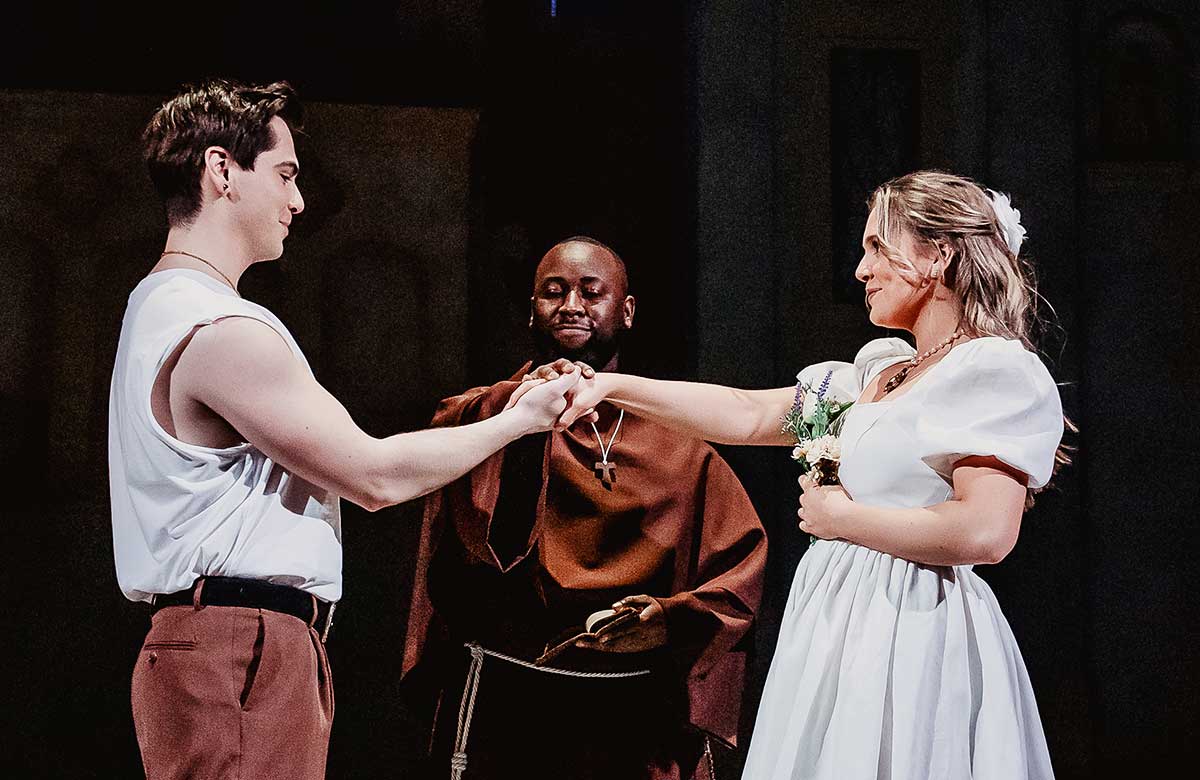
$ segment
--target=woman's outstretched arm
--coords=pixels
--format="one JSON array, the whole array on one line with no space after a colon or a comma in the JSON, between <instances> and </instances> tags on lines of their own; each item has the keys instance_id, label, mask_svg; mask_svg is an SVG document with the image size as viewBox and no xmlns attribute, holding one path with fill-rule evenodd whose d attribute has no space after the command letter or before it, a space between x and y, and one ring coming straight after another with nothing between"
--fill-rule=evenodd
<instances>
[{"instance_id":1,"label":"woman's outstretched arm","mask_svg":"<svg viewBox=\"0 0 1200 780\"><path fill-rule=\"evenodd\" d=\"M606 400L639 416L694 437L723 444L788 446L795 443L781 432L782 418L793 406L795 389L791 387L763 390L746 390L711 384L661 380L614 373L597 373L593 378L580 380L571 399L571 404L560 420L561 425L569 425L601 401Z\"/></svg>"}]
</instances>

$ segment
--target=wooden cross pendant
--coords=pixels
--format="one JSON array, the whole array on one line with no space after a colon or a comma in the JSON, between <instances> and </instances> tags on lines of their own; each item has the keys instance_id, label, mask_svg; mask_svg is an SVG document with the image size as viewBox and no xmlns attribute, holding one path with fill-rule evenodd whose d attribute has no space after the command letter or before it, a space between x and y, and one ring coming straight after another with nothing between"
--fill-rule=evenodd
<instances>
[{"instance_id":1,"label":"wooden cross pendant","mask_svg":"<svg viewBox=\"0 0 1200 780\"><path fill-rule=\"evenodd\" d=\"M616 480L616 474L615 463L604 461L597 461L594 465L595 474L596 478L601 480L610 490L612 485Z\"/></svg>"}]
</instances>

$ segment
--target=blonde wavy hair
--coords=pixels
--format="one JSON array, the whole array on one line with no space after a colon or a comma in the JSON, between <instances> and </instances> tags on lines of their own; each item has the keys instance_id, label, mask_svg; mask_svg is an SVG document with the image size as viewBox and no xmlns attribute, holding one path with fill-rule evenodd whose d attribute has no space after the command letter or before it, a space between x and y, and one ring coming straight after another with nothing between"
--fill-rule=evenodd
<instances>
[{"instance_id":1,"label":"blonde wavy hair","mask_svg":"<svg viewBox=\"0 0 1200 780\"><path fill-rule=\"evenodd\" d=\"M1038 352L1036 338L1046 324L1038 310L1043 303L1053 315L1053 310L1038 293L1033 266L1011 248L994 202L982 186L968 178L934 170L921 170L890 180L874 190L868 202L869 209L878 209L880 253L899 271L910 278L922 276L914 264L899 251L899 235L905 231L916 241L936 248L948 258L941 281L960 298L963 309L960 327L968 337L997 336L1020 341L1029 351ZM1072 447L1060 444L1055 457L1055 471L1071 462ZM1069 418L1064 416L1064 427L1073 433L1079 430Z\"/></svg>"}]
</instances>

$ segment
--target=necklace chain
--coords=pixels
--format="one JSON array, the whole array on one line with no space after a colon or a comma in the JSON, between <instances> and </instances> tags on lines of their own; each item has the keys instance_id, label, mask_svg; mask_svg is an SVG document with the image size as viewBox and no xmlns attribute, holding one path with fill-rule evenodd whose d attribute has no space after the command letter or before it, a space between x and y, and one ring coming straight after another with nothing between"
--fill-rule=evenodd
<instances>
[{"instance_id":1,"label":"necklace chain","mask_svg":"<svg viewBox=\"0 0 1200 780\"><path fill-rule=\"evenodd\" d=\"M894 375L888 380L883 389L884 396L893 391L903 382L910 372L928 358L944 349L959 338L965 335L961 329L956 329L949 337L920 355L912 358Z\"/></svg>"},{"instance_id":2,"label":"necklace chain","mask_svg":"<svg viewBox=\"0 0 1200 780\"><path fill-rule=\"evenodd\" d=\"M168 255L179 255L186 256L199 261L210 267L219 274L234 291L236 293L238 292L236 286L225 273L214 264L204 258L192 253L181 250L173 250L167 249L160 255L160 259Z\"/></svg>"},{"instance_id":3,"label":"necklace chain","mask_svg":"<svg viewBox=\"0 0 1200 780\"><path fill-rule=\"evenodd\" d=\"M624 418L624 409L620 409L618 420L612 436L606 448L594 421L590 423L601 452L601 462L607 465L609 462L609 454L614 444Z\"/></svg>"}]
</instances>

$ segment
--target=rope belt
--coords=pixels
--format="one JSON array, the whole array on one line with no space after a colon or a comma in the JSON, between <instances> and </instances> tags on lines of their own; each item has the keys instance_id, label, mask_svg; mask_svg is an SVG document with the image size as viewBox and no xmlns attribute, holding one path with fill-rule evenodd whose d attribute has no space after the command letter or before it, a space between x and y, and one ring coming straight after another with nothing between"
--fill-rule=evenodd
<instances>
[{"instance_id":1,"label":"rope belt","mask_svg":"<svg viewBox=\"0 0 1200 780\"><path fill-rule=\"evenodd\" d=\"M466 746L480 681L484 656L488 655L511 664L544 673L580 678L627 678L649 675L651 670L638 670L626 672L585 672L549 667L540 667L527 661L484 648L477 643L469 642L464 645L469 651L472 659L467 675L460 707L454 751L451 758L451 780L460 780L467 764Z\"/></svg>"}]
</instances>

